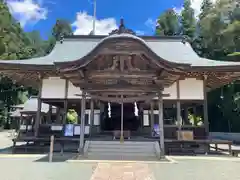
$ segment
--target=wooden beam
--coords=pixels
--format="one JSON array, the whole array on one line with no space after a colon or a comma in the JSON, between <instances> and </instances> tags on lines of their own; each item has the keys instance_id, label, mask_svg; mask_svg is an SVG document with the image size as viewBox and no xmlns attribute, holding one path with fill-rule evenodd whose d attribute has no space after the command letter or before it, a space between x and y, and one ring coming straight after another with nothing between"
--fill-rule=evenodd
<instances>
[{"instance_id":1,"label":"wooden beam","mask_svg":"<svg viewBox=\"0 0 240 180\"><path fill-rule=\"evenodd\" d=\"M83 83L76 84L76 82L71 82L74 84L83 89L97 91L101 91L105 90L108 91L108 90L112 91L117 90L117 91L126 90L128 89L132 91L133 90L139 90L152 91L156 91L162 88L164 88L163 87L152 84L153 85L148 84L146 87L146 85L128 84L129 83L124 84L120 83L121 84L113 84L107 85L101 84Z\"/></svg>"},{"instance_id":2,"label":"wooden beam","mask_svg":"<svg viewBox=\"0 0 240 180\"><path fill-rule=\"evenodd\" d=\"M131 103L139 101L144 101L148 99L152 99L158 95L148 95L146 96L141 96L135 97L123 98L123 102L126 103ZM95 99L108 102L114 102L121 103L121 99L118 97L105 97L101 96L91 95L91 98L94 99Z\"/></svg>"},{"instance_id":3,"label":"wooden beam","mask_svg":"<svg viewBox=\"0 0 240 180\"><path fill-rule=\"evenodd\" d=\"M143 70L137 71L122 71L122 72L115 70L111 71L101 70L102 71L88 72L86 76L89 79L106 78L112 79L117 78L135 78L133 79L141 78L148 79L150 78L152 79L157 76L156 75L154 72L150 71L141 71Z\"/></svg>"},{"instance_id":4,"label":"wooden beam","mask_svg":"<svg viewBox=\"0 0 240 180\"><path fill-rule=\"evenodd\" d=\"M99 85L92 85L94 86L89 86L85 88L88 92L105 92L109 93L114 92L112 93L117 92L130 92L128 93L137 92L153 92L158 91L164 88L160 87L154 86L147 87L145 86L135 86L123 87L111 85L107 85L103 86ZM80 86L83 87L85 86Z\"/></svg>"}]
</instances>

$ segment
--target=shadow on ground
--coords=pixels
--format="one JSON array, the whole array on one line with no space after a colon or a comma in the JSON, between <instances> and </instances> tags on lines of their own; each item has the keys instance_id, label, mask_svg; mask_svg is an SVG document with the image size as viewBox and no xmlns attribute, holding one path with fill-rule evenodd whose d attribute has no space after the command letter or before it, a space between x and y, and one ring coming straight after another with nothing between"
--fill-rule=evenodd
<instances>
[{"instance_id":1,"label":"shadow on ground","mask_svg":"<svg viewBox=\"0 0 240 180\"><path fill-rule=\"evenodd\" d=\"M52 160L53 163L56 162L54 163L59 162L66 162L68 160L72 160L76 159L77 155L75 154L62 154L64 155L58 154L54 154ZM47 155L43 157L36 160L34 161L37 162L49 162L49 155Z\"/></svg>"},{"instance_id":2,"label":"shadow on ground","mask_svg":"<svg viewBox=\"0 0 240 180\"><path fill-rule=\"evenodd\" d=\"M3 153L5 154L8 153L6 154L11 153L12 149L11 145L10 147L0 148L0 154Z\"/></svg>"}]
</instances>

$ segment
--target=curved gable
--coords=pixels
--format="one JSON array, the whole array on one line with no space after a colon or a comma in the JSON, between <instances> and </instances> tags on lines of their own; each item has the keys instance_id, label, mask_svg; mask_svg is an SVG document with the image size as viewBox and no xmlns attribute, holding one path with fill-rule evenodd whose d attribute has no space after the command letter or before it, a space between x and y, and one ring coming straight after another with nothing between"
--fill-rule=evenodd
<instances>
[{"instance_id":1,"label":"curved gable","mask_svg":"<svg viewBox=\"0 0 240 180\"><path fill-rule=\"evenodd\" d=\"M123 54L130 55L136 54L139 55L144 55L150 60L157 66L167 68L165 69L175 68L190 67L190 64L173 62L163 58L156 54L156 52L152 50L144 40L134 35L128 34L114 34L112 35L104 38L89 52L84 56L79 59L71 61L65 62L55 62L55 63L60 69L63 68L71 68L75 69L87 66L88 64L94 60L96 56L103 55Z\"/></svg>"}]
</instances>

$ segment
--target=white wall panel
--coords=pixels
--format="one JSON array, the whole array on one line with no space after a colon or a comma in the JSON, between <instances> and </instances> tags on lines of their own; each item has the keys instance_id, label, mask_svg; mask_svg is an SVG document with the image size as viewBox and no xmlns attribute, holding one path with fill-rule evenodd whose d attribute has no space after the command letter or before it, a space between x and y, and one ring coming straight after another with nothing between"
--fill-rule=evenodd
<instances>
[{"instance_id":1,"label":"white wall panel","mask_svg":"<svg viewBox=\"0 0 240 180\"><path fill-rule=\"evenodd\" d=\"M76 94L81 95L82 93L80 89L81 88L75 87L69 80L68 93L68 97L67 95L68 99L81 99L81 96L76 96Z\"/></svg>"},{"instance_id":2,"label":"white wall panel","mask_svg":"<svg viewBox=\"0 0 240 180\"><path fill-rule=\"evenodd\" d=\"M65 86L66 80L62 79L59 77L50 77L47 79L43 79L42 86L42 98L57 99L64 99L65 93Z\"/></svg>"},{"instance_id":3,"label":"white wall panel","mask_svg":"<svg viewBox=\"0 0 240 180\"><path fill-rule=\"evenodd\" d=\"M180 91L180 99L189 100L200 100L204 99L203 86L203 80L198 80L194 78L187 78L187 79L179 81Z\"/></svg>"},{"instance_id":4,"label":"white wall panel","mask_svg":"<svg viewBox=\"0 0 240 180\"><path fill-rule=\"evenodd\" d=\"M163 94L169 94L169 96L167 97L163 97L163 99L177 99L177 87L175 82L174 84L173 84L169 87L168 88L164 88Z\"/></svg>"}]
</instances>

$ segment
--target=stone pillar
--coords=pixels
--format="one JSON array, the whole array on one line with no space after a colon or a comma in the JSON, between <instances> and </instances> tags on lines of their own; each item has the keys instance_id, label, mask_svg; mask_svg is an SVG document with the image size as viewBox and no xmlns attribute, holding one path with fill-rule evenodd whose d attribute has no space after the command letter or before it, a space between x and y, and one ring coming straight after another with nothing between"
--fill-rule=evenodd
<instances>
[{"instance_id":1,"label":"stone pillar","mask_svg":"<svg viewBox=\"0 0 240 180\"><path fill-rule=\"evenodd\" d=\"M162 96L159 92L158 97L158 104L159 120L159 134L160 140L159 138L160 142L160 157L161 159L165 157L165 153L164 140L164 129L163 114L163 101Z\"/></svg>"},{"instance_id":2,"label":"stone pillar","mask_svg":"<svg viewBox=\"0 0 240 180\"><path fill-rule=\"evenodd\" d=\"M83 90L82 92L81 107L81 117L80 121L81 119L80 134L80 138L79 149L79 153L82 154L84 153L84 143L85 127L85 114L86 98L86 94Z\"/></svg>"},{"instance_id":3,"label":"stone pillar","mask_svg":"<svg viewBox=\"0 0 240 180\"><path fill-rule=\"evenodd\" d=\"M150 119L151 131L151 135L152 137L152 133L154 128L154 104L153 99L150 103Z\"/></svg>"},{"instance_id":4,"label":"stone pillar","mask_svg":"<svg viewBox=\"0 0 240 180\"><path fill-rule=\"evenodd\" d=\"M34 132L34 136L37 137L38 135L39 126L41 121L41 116L42 102L41 98L42 94L42 77L40 73L39 75L39 85L38 92L39 90L38 94L37 103L38 101L37 106L37 110L35 122Z\"/></svg>"}]
</instances>

